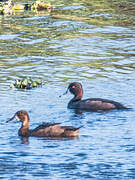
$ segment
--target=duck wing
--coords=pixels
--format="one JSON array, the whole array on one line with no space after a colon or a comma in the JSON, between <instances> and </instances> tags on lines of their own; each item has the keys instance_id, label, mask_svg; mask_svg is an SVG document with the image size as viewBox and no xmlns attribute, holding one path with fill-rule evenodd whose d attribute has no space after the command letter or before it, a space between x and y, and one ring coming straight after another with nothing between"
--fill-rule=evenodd
<instances>
[{"instance_id":1,"label":"duck wing","mask_svg":"<svg viewBox=\"0 0 135 180\"><path fill-rule=\"evenodd\" d=\"M31 136L46 137L56 137L61 135L64 131L65 130L61 129L60 123L54 123L52 124L48 123L44 123L38 126L38 127L31 131Z\"/></svg>"},{"instance_id":2,"label":"duck wing","mask_svg":"<svg viewBox=\"0 0 135 180\"><path fill-rule=\"evenodd\" d=\"M75 105L73 106L77 108L75 109L81 109L93 111L104 110L119 109L128 109L120 103L118 102L106 99L98 98L91 98L89 99L88 99L77 101L73 103Z\"/></svg>"},{"instance_id":3,"label":"duck wing","mask_svg":"<svg viewBox=\"0 0 135 180\"><path fill-rule=\"evenodd\" d=\"M48 127L53 126L60 125L60 123L52 123L54 124L48 123L44 123L40 125L33 130L34 131L41 130L39 129L44 129Z\"/></svg>"},{"instance_id":4,"label":"duck wing","mask_svg":"<svg viewBox=\"0 0 135 180\"><path fill-rule=\"evenodd\" d=\"M92 99L88 99L89 103L91 106L95 106L95 108L103 110L118 109L128 109L120 103L115 101L106 99L98 98L90 98Z\"/></svg>"}]
</instances>

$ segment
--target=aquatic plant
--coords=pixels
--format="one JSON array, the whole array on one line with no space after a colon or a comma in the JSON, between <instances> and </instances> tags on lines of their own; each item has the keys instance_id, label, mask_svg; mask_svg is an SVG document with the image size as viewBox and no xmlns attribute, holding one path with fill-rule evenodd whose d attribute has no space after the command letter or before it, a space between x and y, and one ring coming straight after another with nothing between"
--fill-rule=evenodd
<instances>
[{"instance_id":1,"label":"aquatic plant","mask_svg":"<svg viewBox=\"0 0 135 180\"><path fill-rule=\"evenodd\" d=\"M38 10L36 11L45 10L49 11L55 8L48 2L46 2L42 0L38 0L35 2L31 4L22 4L16 3L12 0L9 0L8 3L6 2L1 3L0 6L0 14L3 15L8 15L13 14L17 11L20 11L29 10L31 11Z\"/></svg>"},{"instance_id":2,"label":"aquatic plant","mask_svg":"<svg viewBox=\"0 0 135 180\"><path fill-rule=\"evenodd\" d=\"M33 89L31 88L41 87L42 85L42 80L40 79L33 80L32 78L26 77L22 79L16 79L15 82L10 85L11 88L15 88L14 87L18 89Z\"/></svg>"},{"instance_id":3,"label":"aquatic plant","mask_svg":"<svg viewBox=\"0 0 135 180\"><path fill-rule=\"evenodd\" d=\"M31 5L31 10L44 10L44 9L48 10L53 9L53 5L52 7L50 3L47 3L41 0L37 0L36 2Z\"/></svg>"}]
</instances>

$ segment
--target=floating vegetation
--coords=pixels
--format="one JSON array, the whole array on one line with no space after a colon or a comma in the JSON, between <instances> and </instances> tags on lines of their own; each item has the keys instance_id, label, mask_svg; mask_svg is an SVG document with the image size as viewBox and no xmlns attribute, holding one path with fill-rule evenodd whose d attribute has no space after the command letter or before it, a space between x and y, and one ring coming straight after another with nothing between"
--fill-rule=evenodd
<instances>
[{"instance_id":1,"label":"floating vegetation","mask_svg":"<svg viewBox=\"0 0 135 180\"><path fill-rule=\"evenodd\" d=\"M24 10L28 10L33 11L38 10L36 11L45 10L49 11L55 8L48 2L46 2L42 0L38 0L35 2L31 4L18 4L14 3L14 1L13 0L9 0L7 4L7 2L4 2L0 3L0 14L3 15L11 15L18 11L23 12Z\"/></svg>"},{"instance_id":2,"label":"floating vegetation","mask_svg":"<svg viewBox=\"0 0 135 180\"><path fill-rule=\"evenodd\" d=\"M31 5L30 9L32 10L36 10L40 11L41 10L46 10L44 9L48 10L52 10L54 7L50 5L52 4L48 3L45 3L45 2L41 0L37 0L34 4Z\"/></svg>"},{"instance_id":3,"label":"floating vegetation","mask_svg":"<svg viewBox=\"0 0 135 180\"><path fill-rule=\"evenodd\" d=\"M11 88L24 89L30 89L38 87L41 87L42 85L42 80L40 79L33 80L32 78L22 78L24 79L19 80L21 79L17 79L14 81L16 82L10 85Z\"/></svg>"}]
</instances>

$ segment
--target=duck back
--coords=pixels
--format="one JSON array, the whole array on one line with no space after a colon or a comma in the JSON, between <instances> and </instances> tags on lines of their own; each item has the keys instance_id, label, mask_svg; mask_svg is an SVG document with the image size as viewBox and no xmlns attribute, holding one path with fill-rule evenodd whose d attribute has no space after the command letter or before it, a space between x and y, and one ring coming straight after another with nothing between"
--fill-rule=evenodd
<instances>
[{"instance_id":1,"label":"duck back","mask_svg":"<svg viewBox=\"0 0 135 180\"><path fill-rule=\"evenodd\" d=\"M105 110L120 109L128 109L120 103L115 101L105 99L97 98L88 98L90 99L80 100L71 100L68 104L68 108L75 109L79 109L92 111Z\"/></svg>"}]
</instances>

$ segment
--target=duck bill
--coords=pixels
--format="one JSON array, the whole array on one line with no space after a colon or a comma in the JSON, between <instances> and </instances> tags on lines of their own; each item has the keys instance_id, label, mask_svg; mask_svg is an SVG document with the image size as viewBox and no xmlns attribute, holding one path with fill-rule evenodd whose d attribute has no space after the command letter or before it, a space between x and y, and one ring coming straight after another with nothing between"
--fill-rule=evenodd
<instances>
[{"instance_id":1,"label":"duck bill","mask_svg":"<svg viewBox=\"0 0 135 180\"><path fill-rule=\"evenodd\" d=\"M17 115L15 114L14 116L7 121L5 122L7 123L13 121L20 121Z\"/></svg>"},{"instance_id":2,"label":"duck bill","mask_svg":"<svg viewBox=\"0 0 135 180\"><path fill-rule=\"evenodd\" d=\"M67 94L68 92L68 88L67 91L58 97L62 97L62 96Z\"/></svg>"}]
</instances>

